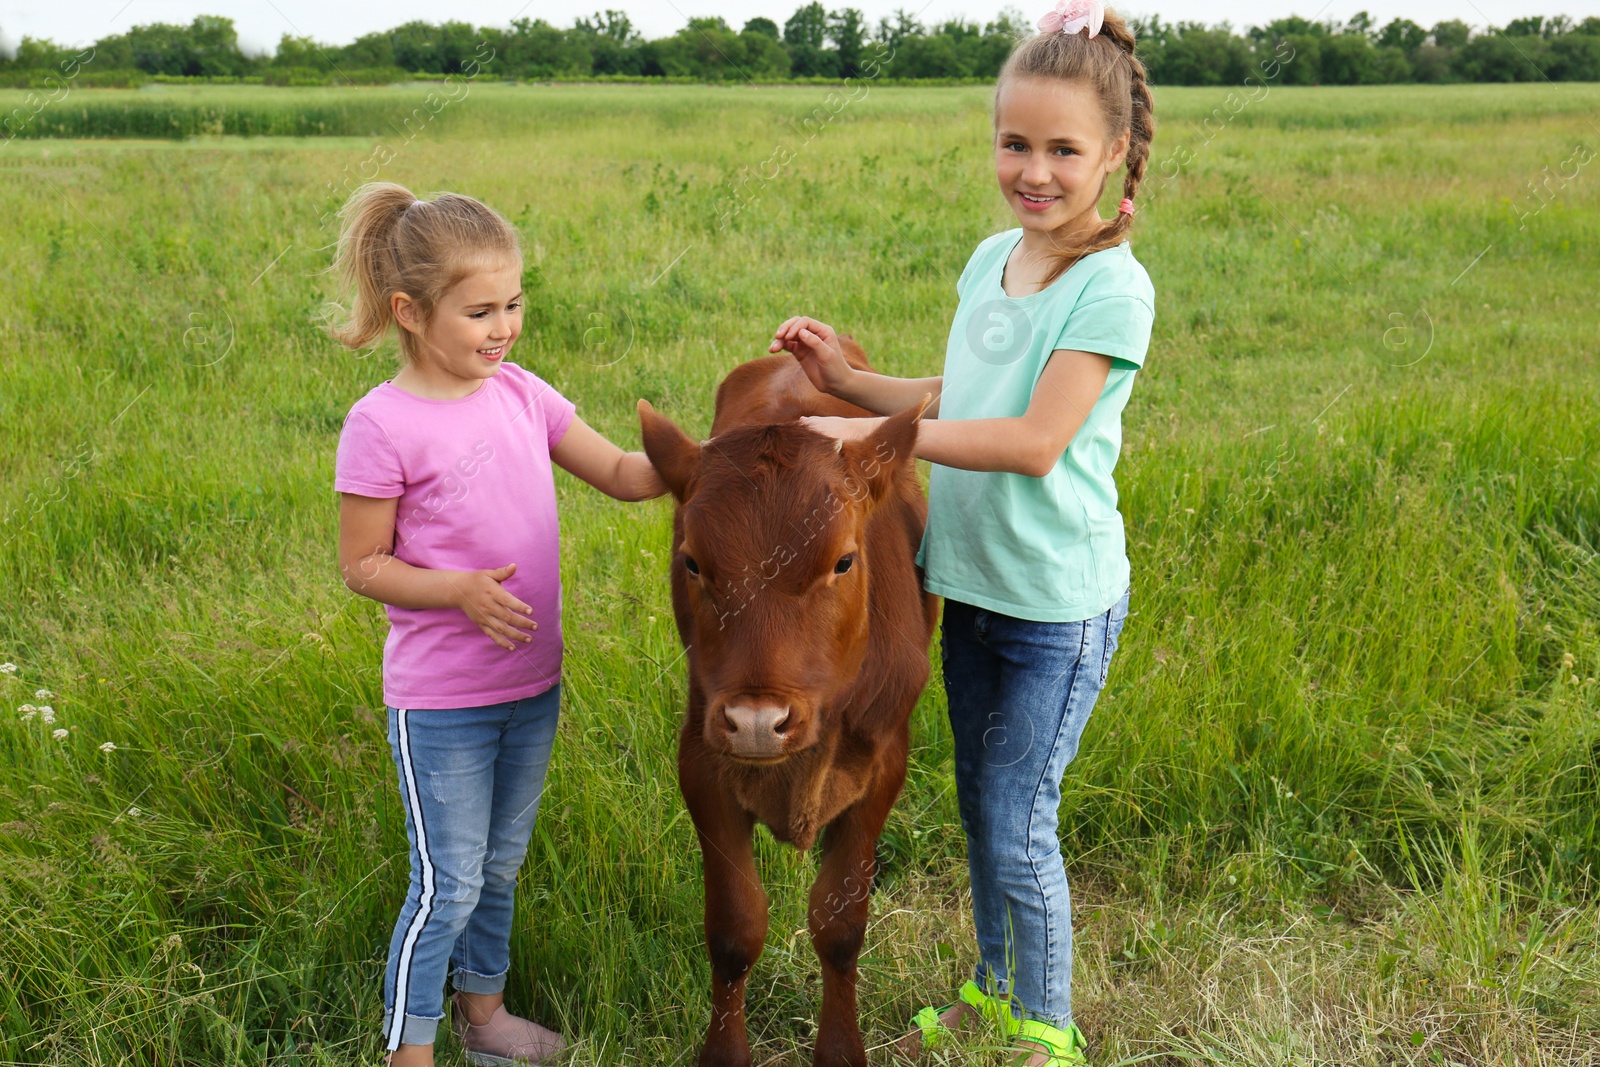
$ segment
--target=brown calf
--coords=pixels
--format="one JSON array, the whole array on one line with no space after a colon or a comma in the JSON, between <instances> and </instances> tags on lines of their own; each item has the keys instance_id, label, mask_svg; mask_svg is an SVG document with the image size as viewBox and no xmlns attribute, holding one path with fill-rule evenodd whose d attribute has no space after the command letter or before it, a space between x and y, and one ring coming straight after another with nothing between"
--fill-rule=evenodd
<instances>
[{"instance_id":1,"label":"brown calf","mask_svg":"<svg viewBox=\"0 0 1600 1067\"><path fill-rule=\"evenodd\" d=\"M751 1061L744 1018L745 978L762 952L768 924L766 896L755 869L751 835L758 819L780 840L807 850L822 833L822 865L810 892L809 928L824 976L823 1000L813 1061L819 1067L866 1067L856 1008L857 961L866 926L875 843L905 777L911 711L929 676L928 647L939 609L937 597L923 593L913 560L926 518L926 503L914 470L913 447L923 405L893 416L866 440L841 444L794 421L803 414L869 415L814 389L792 357L784 354L741 364L719 386L711 438L697 445L641 400L644 448L676 498L671 575L674 612L689 664L689 703L679 740L679 782L699 837L705 882L705 932L713 978L713 1011L699 1061L702 1067L746 1067ZM851 365L870 370L859 347L841 337Z\"/></svg>"}]
</instances>

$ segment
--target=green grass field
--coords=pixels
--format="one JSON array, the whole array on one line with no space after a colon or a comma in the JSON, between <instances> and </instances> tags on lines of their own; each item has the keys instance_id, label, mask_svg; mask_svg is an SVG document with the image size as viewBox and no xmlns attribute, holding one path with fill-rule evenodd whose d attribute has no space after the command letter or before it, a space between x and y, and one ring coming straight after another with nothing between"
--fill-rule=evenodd
<instances>
[{"instance_id":1,"label":"green grass field","mask_svg":"<svg viewBox=\"0 0 1600 1067\"><path fill-rule=\"evenodd\" d=\"M640 395L696 432L709 426L713 385L790 314L809 313L857 336L882 370L921 376L939 371L958 274L979 239L1015 223L993 185L986 89L878 89L831 113L824 89L481 86L407 129L427 89L77 91L36 114L81 135L131 129L83 113L183 104L268 118L327 108L326 136L174 139L15 139L0 147L0 589L0 803L0 1064L374 1064L384 958L406 877L404 828L381 718L382 607L345 590L335 568L334 442L350 403L394 370L390 353L346 354L316 324L331 289L329 211L365 176L480 196L519 225L527 250L528 324L512 358L551 380L612 440L637 448ZM1077 906L1075 1001L1096 1062L1228 1065L1600 1064L1600 359L1599 85L1275 90L1240 107L1223 90L1159 90L1158 135L1134 246L1158 289L1156 331L1128 413L1119 479L1134 571L1134 614L1067 785L1061 825ZM622 505L560 476L568 648L564 720L520 895L509 1004L566 1030L578 1064L690 1064L708 1012L697 847L675 786L673 749L685 688L667 589L669 503ZM861 974L868 1046L887 1044L919 1004L948 999L973 952L942 690L935 682L917 709L910 779L890 822ZM806 1064L819 984L803 913L815 859L761 840L774 920L749 1005L757 1064ZM749 167L738 212L727 185Z\"/></svg>"}]
</instances>

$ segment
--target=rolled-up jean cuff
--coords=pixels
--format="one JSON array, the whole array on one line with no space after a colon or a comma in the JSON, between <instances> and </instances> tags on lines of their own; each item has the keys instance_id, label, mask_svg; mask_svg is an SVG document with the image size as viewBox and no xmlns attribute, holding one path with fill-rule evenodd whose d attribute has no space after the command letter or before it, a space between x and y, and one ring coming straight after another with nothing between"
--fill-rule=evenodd
<instances>
[{"instance_id":1,"label":"rolled-up jean cuff","mask_svg":"<svg viewBox=\"0 0 1600 1067\"><path fill-rule=\"evenodd\" d=\"M989 995L999 997L1008 997L1010 993L1011 978L993 975L988 967L980 963L975 966L973 979L981 991Z\"/></svg>"},{"instance_id":2,"label":"rolled-up jean cuff","mask_svg":"<svg viewBox=\"0 0 1600 1067\"><path fill-rule=\"evenodd\" d=\"M477 994L492 994L502 992L506 984L507 972L503 971L496 975L487 976L458 967L452 972L451 981L455 989L462 992Z\"/></svg>"},{"instance_id":3,"label":"rolled-up jean cuff","mask_svg":"<svg viewBox=\"0 0 1600 1067\"><path fill-rule=\"evenodd\" d=\"M1013 1019L1040 1019L1040 1022L1052 1022L1027 1010L1011 999L1011 977L990 973L989 968L979 963L973 970L973 981L978 983L978 988L991 997L1006 1001L1006 1008L1010 1008Z\"/></svg>"},{"instance_id":4,"label":"rolled-up jean cuff","mask_svg":"<svg viewBox=\"0 0 1600 1067\"><path fill-rule=\"evenodd\" d=\"M400 1040L400 1044L417 1045L430 1045L435 1042L438 1024L444 1016L429 1018L407 1014L404 1019ZM383 1032L388 1035L392 1021L392 1013L386 1013L383 1022Z\"/></svg>"}]
</instances>

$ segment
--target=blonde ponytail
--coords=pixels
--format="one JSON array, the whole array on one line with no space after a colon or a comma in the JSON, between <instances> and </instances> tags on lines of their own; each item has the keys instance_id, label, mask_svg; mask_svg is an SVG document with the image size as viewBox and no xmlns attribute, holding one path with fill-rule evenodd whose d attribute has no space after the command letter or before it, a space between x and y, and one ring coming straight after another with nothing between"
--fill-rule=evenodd
<instances>
[{"instance_id":1,"label":"blonde ponytail","mask_svg":"<svg viewBox=\"0 0 1600 1067\"><path fill-rule=\"evenodd\" d=\"M393 328L398 332L401 363L417 358L418 338L395 322L390 299L397 292L406 294L416 306L424 328L446 292L472 271L521 261L520 241L514 228L503 217L472 197L446 193L425 202L397 183L373 182L359 187L340 210L341 227L334 267L345 290L354 294L352 306L343 319L328 326L333 338L349 349L364 349L385 338Z\"/></svg>"}]
</instances>

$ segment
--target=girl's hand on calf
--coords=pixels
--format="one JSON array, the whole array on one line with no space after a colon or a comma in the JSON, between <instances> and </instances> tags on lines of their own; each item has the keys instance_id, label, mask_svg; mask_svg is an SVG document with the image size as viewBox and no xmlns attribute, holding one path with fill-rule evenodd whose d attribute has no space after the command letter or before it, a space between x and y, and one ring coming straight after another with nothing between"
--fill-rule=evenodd
<instances>
[{"instance_id":1,"label":"girl's hand on calf","mask_svg":"<svg viewBox=\"0 0 1600 1067\"><path fill-rule=\"evenodd\" d=\"M830 416L803 416L799 421L804 427L843 441L854 441L868 438L885 420L881 418L849 418Z\"/></svg>"},{"instance_id":2,"label":"girl's hand on calf","mask_svg":"<svg viewBox=\"0 0 1600 1067\"><path fill-rule=\"evenodd\" d=\"M669 488L643 452L627 453L624 459L626 494L622 499L638 501L653 499L667 493Z\"/></svg>"},{"instance_id":3,"label":"girl's hand on calf","mask_svg":"<svg viewBox=\"0 0 1600 1067\"><path fill-rule=\"evenodd\" d=\"M834 395L841 395L854 372L846 360L834 330L823 322L802 316L787 319L775 333L769 352L788 351L795 357L813 385L820 391Z\"/></svg>"}]
</instances>

